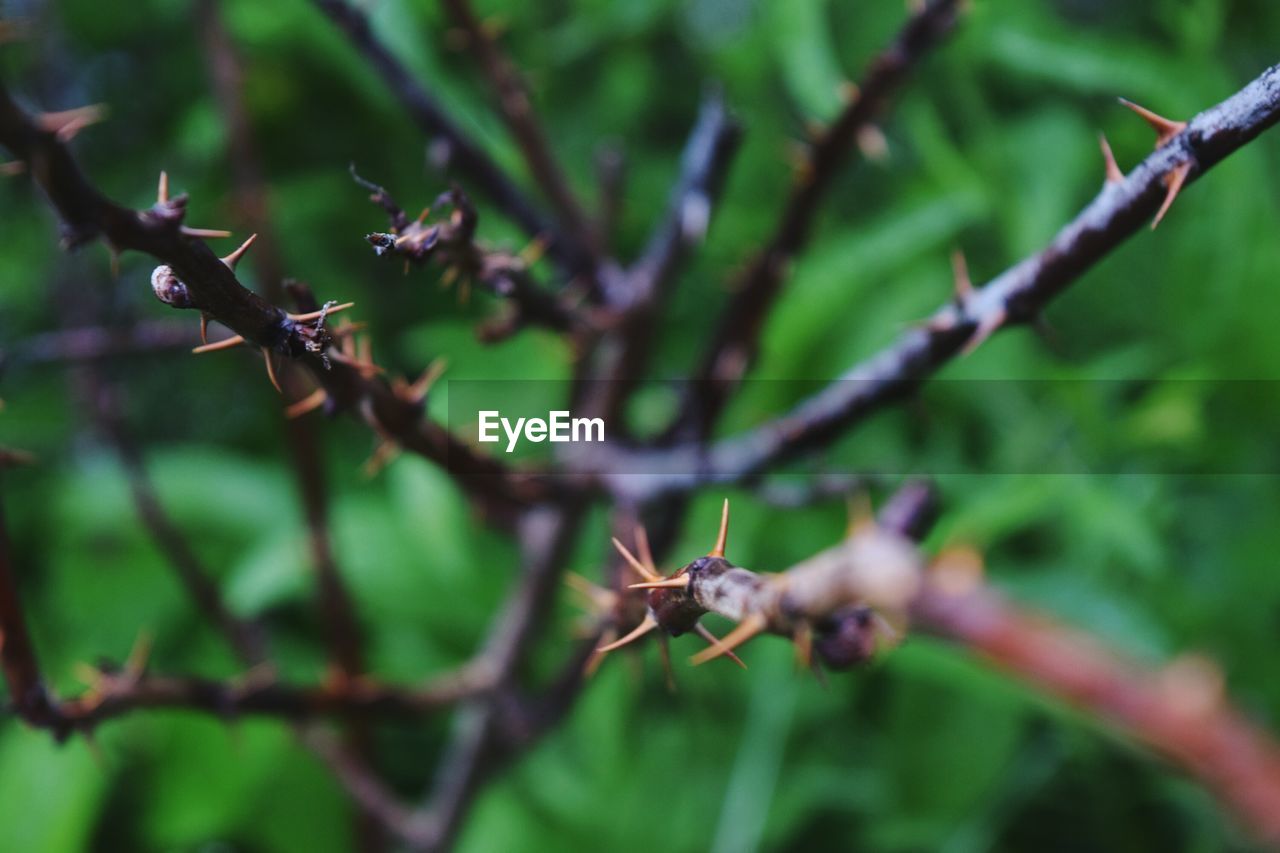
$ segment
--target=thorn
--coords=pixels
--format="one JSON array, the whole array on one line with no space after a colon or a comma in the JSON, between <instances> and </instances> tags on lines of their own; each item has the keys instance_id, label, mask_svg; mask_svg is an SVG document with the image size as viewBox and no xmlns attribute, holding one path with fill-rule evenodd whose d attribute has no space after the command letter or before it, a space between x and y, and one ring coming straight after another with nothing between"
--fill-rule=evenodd
<instances>
[{"instance_id":1,"label":"thorn","mask_svg":"<svg viewBox=\"0 0 1280 853\"><path fill-rule=\"evenodd\" d=\"M200 312L200 334L202 342L202 345L208 345L208 340L207 334L208 328L208 315L204 312Z\"/></svg>"},{"instance_id":2,"label":"thorn","mask_svg":"<svg viewBox=\"0 0 1280 853\"><path fill-rule=\"evenodd\" d=\"M665 684L668 692L674 694L677 690L671 658L669 638L665 633L659 635L659 643L660 657L665 677Z\"/></svg>"},{"instance_id":3,"label":"thorn","mask_svg":"<svg viewBox=\"0 0 1280 853\"><path fill-rule=\"evenodd\" d=\"M414 402L419 402L423 401L434 384L443 374L447 368L449 362L443 357L439 357L431 362L420 376L407 389L408 398Z\"/></svg>"},{"instance_id":4,"label":"thorn","mask_svg":"<svg viewBox=\"0 0 1280 853\"><path fill-rule=\"evenodd\" d=\"M547 236L540 234L533 239L518 253L518 257L526 267L532 267L543 257L549 245L550 241Z\"/></svg>"},{"instance_id":5,"label":"thorn","mask_svg":"<svg viewBox=\"0 0 1280 853\"><path fill-rule=\"evenodd\" d=\"M726 498L723 503L722 514L718 536L714 547L708 554L708 556L724 558L725 554L725 548L727 544L728 529L729 523L729 500Z\"/></svg>"},{"instance_id":6,"label":"thorn","mask_svg":"<svg viewBox=\"0 0 1280 853\"><path fill-rule=\"evenodd\" d=\"M36 122L42 130L54 134L59 142L66 143L73 139L82 129L102 121L106 115L105 105L96 104L63 111L44 113L37 116Z\"/></svg>"},{"instance_id":7,"label":"thorn","mask_svg":"<svg viewBox=\"0 0 1280 853\"><path fill-rule=\"evenodd\" d=\"M584 667L584 674L587 679L593 678L608 653L596 648L588 659ZM613 628L608 628L601 636L601 640L607 643L611 643L617 638L617 631Z\"/></svg>"},{"instance_id":8,"label":"thorn","mask_svg":"<svg viewBox=\"0 0 1280 853\"><path fill-rule=\"evenodd\" d=\"M802 623L796 630L793 636L795 648L797 666L802 669L810 669L812 665L812 646L813 634L811 626L807 623Z\"/></svg>"},{"instance_id":9,"label":"thorn","mask_svg":"<svg viewBox=\"0 0 1280 853\"><path fill-rule=\"evenodd\" d=\"M322 388L318 388L309 395L287 406L284 413L287 419L294 419L310 412L323 405L328 396L326 391Z\"/></svg>"},{"instance_id":10,"label":"thorn","mask_svg":"<svg viewBox=\"0 0 1280 853\"><path fill-rule=\"evenodd\" d=\"M677 576L668 579L631 584L627 587L630 589L684 589L690 585L690 576L686 574Z\"/></svg>"},{"instance_id":11,"label":"thorn","mask_svg":"<svg viewBox=\"0 0 1280 853\"><path fill-rule=\"evenodd\" d=\"M255 232L249 236L240 246L228 255L220 259L224 264L234 271L239 262L256 240L258 236Z\"/></svg>"},{"instance_id":12,"label":"thorn","mask_svg":"<svg viewBox=\"0 0 1280 853\"><path fill-rule=\"evenodd\" d=\"M767 628L768 621L764 615L757 612L749 615L736 626L733 631L716 645L700 652L691 658L691 662L695 667L727 653L756 636Z\"/></svg>"},{"instance_id":13,"label":"thorn","mask_svg":"<svg viewBox=\"0 0 1280 853\"><path fill-rule=\"evenodd\" d=\"M882 163L889 158L889 143L883 131L877 125L866 125L857 132L855 139L857 146L864 157L868 160L875 163Z\"/></svg>"},{"instance_id":14,"label":"thorn","mask_svg":"<svg viewBox=\"0 0 1280 853\"><path fill-rule=\"evenodd\" d=\"M578 574L570 571L565 573L565 584L584 598L591 609L603 612L611 611L617 603L618 592L601 587Z\"/></svg>"},{"instance_id":15,"label":"thorn","mask_svg":"<svg viewBox=\"0 0 1280 853\"><path fill-rule=\"evenodd\" d=\"M230 349L245 343L243 336L237 335L232 336L212 343L207 343L192 349L192 354L200 354Z\"/></svg>"},{"instance_id":16,"label":"thorn","mask_svg":"<svg viewBox=\"0 0 1280 853\"><path fill-rule=\"evenodd\" d=\"M1112 150L1104 134L1099 133L1099 143L1105 162L1106 184L1116 184L1123 183L1124 179L1124 174L1120 169L1116 161Z\"/></svg>"},{"instance_id":17,"label":"thorn","mask_svg":"<svg viewBox=\"0 0 1280 853\"><path fill-rule=\"evenodd\" d=\"M845 538L847 539L876 526L874 513L869 494L864 490L860 490L848 496L846 503L847 515L846 533Z\"/></svg>"},{"instance_id":18,"label":"thorn","mask_svg":"<svg viewBox=\"0 0 1280 853\"><path fill-rule=\"evenodd\" d=\"M630 567L646 581L652 582L660 580L660 577L650 572L648 568L639 560L615 537L611 541Z\"/></svg>"},{"instance_id":19,"label":"thorn","mask_svg":"<svg viewBox=\"0 0 1280 853\"><path fill-rule=\"evenodd\" d=\"M0 175L5 176L15 176L21 174L26 170L26 166L24 162L19 160L0 163Z\"/></svg>"},{"instance_id":20,"label":"thorn","mask_svg":"<svg viewBox=\"0 0 1280 853\"><path fill-rule=\"evenodd\" d=\"M387 440L381 440L369 458L362 466L362 474L367 478L373 478L399 456L401 449L395 442Z\"/></svg>"},{"instance_id":21,"label":"thorn","mask_svg":"<svg viewBox=\"0 0 1280 853\"><path fill-rule=\"evenodd\" d=\"M962 307L967 304L974 294L974 288L968 271L967 262L962 250L956 248L951 254L951 258L956 302Z\"/></svg>"},{"instance_id":22,"label":"thorn","mask_svg":"<svg viewBox=\"0 0 1280 853\"><path fill-rule=\"evenodd\" d=\"M985 316L981 319L968 341L961 350L961 356L966 357L971 354L979 347L1006 322L1008 315L1007 309L1001 308Z\"/></svg>"},{"instance_id":23,"label":"thorn","mask_svg":"<svg viewBox=\"0 0 1280 853\"><path fill-rule=\"evenodd\" d=\"M143 629L138 635L123 668L124 677L131 682L136 682L144 674L151 651L154 639L150 631Z\"/></svg>"},{"instance_id":24,"label":"thorn","mask_svg":"<svg viewBox=\"0 0 1280 853\"><path fill-rule=\"evenodd\" d=\"M1131 109L1148 123L1157 134L1156 149L1166 144L1174 137L1181 133L1187 126L1187 122L1174 121L1161 116L1124 98L1119 98L1120 103Z\"/></svg>"},{"instance_id":25,"label":"thorn","mask_svg":"<svg viewBox=\"0 0 1280 853\"><path fill-rule=\"evenodd\" d=\"M157 191L157 204L161 204L166 203L169 199L169 181L167 172L162 170L159 175Z\"/></svg>"},{"instance_id":26,"label":"thorn","mask_svg":"<svg viewBox=\"0 0 1280 853\"><path fill-rule=\"evenodd\" d=\"M348 303L332 304L319 310L300 314L288 314L288 317L295 322L309 322L333 315L350 309L355 306L355 302L346 302Z\"/></svg>"},{"instance_id":27,"label":"thorn","mask_svg":"<svg viewBox=\"0 0 1280 853\"><path fill-rule=\"evenodd\" d=\"M1167 188L1166 196L1151 225L1153 231L1162 220L1183 187L1193 164L1189 161L1176 166L1163 178Z\"/></svg>"},{"instance_id":28,"label":"thorn","mask_svg":"<svg viewBox=\"0 0 1280 853\"><path fill-rule=\"evenodd\" d=\"M637 525L634 531L634 536L640 561L651 575L650 580L661 579L661 575L656 568L646 531L643 525Z\"/></svg>"},{"instance_id":29,"label":"thorn","mask_svg":"<svg viewBox=\"0 0 1280 853\"><path fill-rule=\"evenodd\" d=\"M267 374L272 384L279 393L283 395L283 391L277 376L273 360L271 349L268 347L260 347L264 358Z\"/></svg>"},{"instance_id":30,"label":"thorn","mask_svg":"<svg viewBox=\"0 0 1280 853\"><path fill-rule=\"evenodd\" d=\"M644 619L639 626L622 638L606 645L598 648L598 651L606 653L626 645L638 639L651 631L659 625L652 615L646 615Z\"/></svg>"},{"instance_id":31,"label":"thorn","mask_svg":"<svg viewBox=\"0 0 1280 853\"><path fill-rule=\"evenodd\" d=\"M929 567L929 584L946 595L953 597L963 597L979 589L983 582L985 571L983 555L976 549L966 545L953 545L945 548L934 558Z\"/></svg>"},{"instance_id":32,"label":"thorn","mask_svg":"<svg viewBox=\"0 0 1280 853\"><path fill-rule=\"evenodd\" d=\"M694 629L696 633L705 640L713 647L722 646L722 641L700 623L696 623ZM723 655L730 659L746 671L747 667L738 655L731 650L726 649Z\"/></svg>"},{"instance_id":33,"label":"thorn","mask_svg":"<svg viewBox=\"0 0 1280 853\"><path fill-rule=\"evenodd\" d=\"M185 226L180 226L180 233L188 237L203 239L215 239L228 238L232 236L232 232L227 230L215 229L194 228Z\"/></svg>"}]
</instances>

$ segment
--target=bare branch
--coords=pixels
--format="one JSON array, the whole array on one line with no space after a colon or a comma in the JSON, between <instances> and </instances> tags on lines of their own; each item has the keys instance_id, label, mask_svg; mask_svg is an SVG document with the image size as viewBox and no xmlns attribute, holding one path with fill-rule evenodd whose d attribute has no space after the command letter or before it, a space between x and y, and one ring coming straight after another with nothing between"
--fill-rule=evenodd
<instances>
[{"instance_id":1,"label":"bare branch","mask_svg":"<svg viewBox=\"0 0 1280 853\"><path fill-rule=\"evenodd\" d=\"M807 242L817 210L859 134L874 125L912 69L954 25L959 0L927 0L900 31L893 44L872 61L861 84L851 91L850 101L834 122L813 142L803 163L799 166L791 193L769 242L744 271L694 377L698 397L690 399L691 425L699 435L707 433L736 385L755 358L760 333L787 276L790 263Z\"/></svg>"},{"instance_id":2,"label":"bare branch","mask_svg":"<svg viewBox=\"0 0 1280 853\"><path fill-rule=\"evenodd\" d=\"M710 483L741 482L793 456L824 446L887 405L901 399L947 363L1005 326L1034 322L1048 303L1101 259L1142 228L1157 211L1167 193L1166 177L1181 166L1189 166L1188 185L1280 119L1280 66L1273 66L1235 95L1191 119L1186 128L1146 158L1119 183L1107 182L1093 201L1042 250L961 299L943 306L927 321L783 415L746 432L703 447L693 442L668 449L618 451L582 461L600 472L614 493L640 501ZM636 477L620 473L642 469L648 476Z\"/></svg>"},{"instance_id":3,"label":"bare branch","mask_svg":"<svg viewBox=\"0 0 1280 853\"><path fill-rule=\"evenodd\" d=\"M345 33L354 46L373 66L413 120L431 140L430 154L436 165L455 170L525 231L529 237L547 239L549 255L570 273L588 273L593 269L590 253L557 231L481 148L467 138L454 122L402 64L375 37L365 14L345 0L314 0L315 5Z\"/></svg>"},{"instance_id":4,"label":"bare branch","mask_svg":"<svg viewBox=\"0 0 1280 853\"><path fill-rule=\"evenodd\" d=\"M488 28L477 17L468 0L442 0L442 4L456 25L465 35L467 48L472 52L497 96L500 115L517 142L535 182L551 203L561 223L577 242L594 255L598 247L598 239L557 161L538 121L526 86L513 62L502 50Z\"/></svg>"}]
</instances>

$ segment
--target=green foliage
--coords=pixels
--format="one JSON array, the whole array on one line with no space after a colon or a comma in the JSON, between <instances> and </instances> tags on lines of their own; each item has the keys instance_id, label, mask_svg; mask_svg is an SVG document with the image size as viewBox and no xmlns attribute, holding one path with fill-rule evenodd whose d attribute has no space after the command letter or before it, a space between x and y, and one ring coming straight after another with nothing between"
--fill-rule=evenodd
<instances>
[{"instance_id":1,"label":"green foliage","mask_svg":"<svg viewBox=\"0 0 1280 853\"><path fill-rule=\"evenodd\" d=\"M993 581L1012 596L1061 616L1151 663L1200 649L1222 662L1229 690L1257 719L1280 728L1280 688L1271 659L1280 596L1277 453L1271 426L1280 407L1278 136L1265 136L1186 192L1157 232L1139 234L1051 308L1047 339L1022 330L995 338L901 412L887 414L830 450L824 464L937 475L948 511L929 543L968 542L987 548ZM679 694L665 694L654 648L610 660L564 725L482 794L460 843L464 850L851 848L899 852L1049 849L1204 850L1249 848L1205 792L1078 715L1035 696L945 646L917 638L863 672L833 676L829 690L792 671L784 644L762 640L746 649L751 671L678 665L694 646L675 640ZM885 122L889 158L844 171L766 333L759 378L827 380L950 297L949 250L964 247L975 281L984 281L1045 243L1096 191L1104 177L1095 136L1105 131L1123 168L1150 149L1148 129L1113 101L1120 94L1177 118L1219 101L1279 57L1280 10L1263 0L1127 3L976 0L956 36L920 67ZM748 132L704 249L683 277L656 336L654 380L681 376L699 352L733 269L768 236L789 178L787 151L808 120L831 117L842 77L852 77L900 24L902 3L730 0L520 3L479 2L507 25L503 41L527 71L550 136L582 196L593 199L592 152L621 141L631 172L616 250L630 258L662 209L702 84L718 79ZM424 169L423 139L376 77L306 1L228 0L224 13L248 64L247 95L288 270L328 298L357 300L387 367L409 373L446 354L452 379L564 379L570 355L558 341L532 331L495 349L476 343L470 326L494 305L484 296L463 304L429 272L378 263L361 237L384 222L345 173L350 161L411 208L429 203L446 185ZM0 848L28 850L346 849L352 809L324 769L275 721L224 723L186 714L144 713L104 728L97 761L81 739L60 746L6 718L0 725ZM5 501L30 620L43 664L60 692L77 692L77 662L125 658L141 629L155 634L155 670L227 677L236 666L187 601L136 518L119 465L93 429L68 368L13 365L3 374L0 443L34 450L41 464L5 476ZM251 357L233 355L127 358L106 369L128 389L130 429L142 436L162 499L240 613L265 617L285 673L310 682L324 673L305 534L283 451L276 396ZM114 117L75 142L88 171L115 197L145 205L161 167L191 196L194 224L236 227L224 132L186 3L65 1L40 7L36 42L0 51L5 79L51 109L104 100ZM483 527L442 472L407 457L370 482L357 469L372 447L362 427L343 419L324 425L338 559L356 595L379 676L416 682L468 657L515 575L513 545ZM52 220L26 181L0 178L0 338L6 347L74 320L80 293L98 320L178 318L150 296L148 259L126 255L118 284L100 247L60 256ZM374 3L377 32L504 166L522 168L469 58L452 48L440 11L428 0ZM840 506L779 512L735 492L734 560L775 571L836 539L845 524ZM423 788L444 727L387 735L386 760L409 791ZM752 384L726 418L725 431L756 423L815 387L787 381ZM721 493L697 501L674 560L705 551ZM570 568L595 578L608 541L602 515ZM519 233L480 203L482 237L518 249ZM670 405L656 382L634 420L646 430L662 425L651 408ZM565 604L547 642L570 641L574 611Z\"/></svg>"}]
</instances>

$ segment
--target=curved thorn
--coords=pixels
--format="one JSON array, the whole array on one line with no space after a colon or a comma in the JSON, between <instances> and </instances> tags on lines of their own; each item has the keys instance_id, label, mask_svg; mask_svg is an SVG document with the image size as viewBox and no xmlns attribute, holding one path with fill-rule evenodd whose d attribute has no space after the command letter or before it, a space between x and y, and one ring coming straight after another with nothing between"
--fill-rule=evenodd
<instances>
[{"instance_id":1,"label":"curved thorn","mask_svg":"<svg viewBox=\"0 0 1280 853\"><path fill-rule=\"evenodd\" d=\"M729 502L727 498L723 502L722 514L719 532L715 545L707 556L724 558L725 554L725 549L727 542L729 519Z\"/></svg>"},{"instance_id":2,"label":"curved thorn","mask_svg":"<svg viewBox=\"0 0 1280 853\"><path fill-rule=\"evenodd\" d=\"M720 647L723 645L722 641L700 623L695 625L695 632L713 647ZM726 648L723 655L730 659L743 669L746 670L747 666L736 653Z\"/></svg>"},{"instance_id":3,"label":"curved thorn","mask_svg":"<svg viewBox=\"0 0 1280 853\"><path fill-rule=\"evenodd\" d=\"M285 407L285 418L294 419L310 412L323 405L327 398L327 392L322 388L318 388L309 395Z\"/></svg>"},{"instance_id":4,"label":"curved thorn","mask_svg":"<svg viewBox=\"0 0 1280 853\"><path fill-rule=\"evenodd\" d=\"M169 179L166 171L162 170L159 175L157 190L157 203L166 203L169 199Z\"/></svg>"},{"instance_id":5,"label":"curved thorn","mask_svg":"<svg viewBox=\"0 0 1280 853\"><path fill-rule=\"evenodd\" d=\"M245 343L243 336L237 335L236 335L217 341L199 346L192 349L192 354L200 354L230 349Z\"/></svg>"},{"instance_id":6,"label":"curved thorn","mask_svg":"<svg viewBox=\"0 0 1280 853\"><path fill-rule=\"evenodd\" d=\"M207 332L208 330L208 315L204 312L200 312L200 334L202 345L208 345L208 340Z\"/></svg>"},{"instance_id":7,"label":"curved thorn","mask_svg":"<svg viewBox=\"0 0 1280 853\"><path fill-rule=\"evenodd\" d=\"M606 653L626 645L638 639L658 627L657 621L650 615L646 615L644 619L639 626L620 639L606 645L598 648L598 651Z\"/></svg>"},{"instance_id":8,"label":"curved thorn","mask_svg":"<svg viewBox=\"0 0 1280 853\"><path fill-rule=\"evenodd\" d=\"M279 393L283 394L282 388L277 376L273 360L271 349L268 347L260 347L264 358L267 374L272 384Z\"/></svg>"},{"instance_id":9,"label":"curved thorn","mask_svg":"<svg viewBox=\"0 0 1280 853\"><path fill-rule=\"evenodd\" d=\"M608 653L596 648L588 659L584 667L584 676L588 679L592 678L596 673ZM611 643L616 638L617 634L615 629L609 628L602 635L601 639Z\"/></svg>"},{"instance_id":10,"label":"curved thorn","mask_svg":"<svg viewBox=\"0 0 1280 853\"><path fill-rule=\"evenodd\" d=\"M620 553L629 566L638 574L647 581L653 581L661 578L660 576L650 572L648 568L640 561L615 537L611 540L615 547Z\"/></svg>"},{"instance_id":11,"label":"curved thorn","mask_svg":"<svg viewBox=\"0 0 1280 853\"><path fill-rule=\"evenodd\" d=\"M761 613L752 613L742 620L735 629L715 646L704 650L691 657L691 663L696 666L700 665L727 653L756 636L767 628L767 619Z\"/></svg>"},{"instance_id":12,"label":"curved thorn","mask_svg":"<svg viewBox=\"0 0 1280 853\"><path fill-rule=\"evenodd\" d=\"M1124 182L1124 174L1120 169L1115 159L1113 152L1105 135L1100 133L1099 136L1099 143L1105 162L1106 184L1118 184Z\"/></svg>"},{"instance_id":13,"label":"curved thorn","mask_svg":"<svg viewBox=\"0 0 1280 853\"><path fill-rule=\"evenodd\" d=\"M630 589L686 589L690 584L690 577L686 574L658 581L653 581L631 584L627 587Z\"/></svg>"},{"instance_id":14,"label":"curved thorn","mask_svg":"<svg viewBox=\"0 0 1280 853\"><path fill-rule=\"evenodd\" d=\"M1185 162L1173 168L1165 178L1167 189L1166 195L1152 223L1151 227L1152 231L1157 227L1182 189L1193 165L1189 162Z\"/></svg>"}]
</instances>

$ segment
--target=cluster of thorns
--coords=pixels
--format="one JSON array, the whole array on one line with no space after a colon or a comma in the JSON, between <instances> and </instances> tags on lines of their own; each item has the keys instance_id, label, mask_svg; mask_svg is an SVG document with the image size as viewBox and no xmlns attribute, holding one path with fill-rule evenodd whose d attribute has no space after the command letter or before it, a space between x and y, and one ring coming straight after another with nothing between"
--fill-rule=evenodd
<instances>
[{"instance_id":1,"label":"cluster of thorns","mask_svg":"<svg viewBox=\"0 0 1280 853\"><path fill-rule=\"evenodd\" d=\"M739 435L714 439L714 424L756 356L762 327L785 284L787 266L807 241L819 202L851 143L879 136L876 122L912 65L951 29L960 3L954 0L921 2L893 44L872 62L863 87L849 87L841 116L811 139L773 237L746 267L699 366L680 419L656 442L612 445L593 461L567 458L552 468L505 466L425 416L427 396L445 366L437 360L415 379L391 377L374 361L367 329L346 317L354 303L318 302L304 286L264 282L270 300L242 286L235 273L259 234L220 258L203 241L232 235L184 225L187 197L172 195L164 172L152 207L137 211L109 200L81 173L66 144L104 114L100 107L30 114L0 85L0 143L17 159L0 165L0 175L30 174L60 215L68 248L102 237L115 260L124 249L145 252L160 261L150 277L155 298L173 308L200 312L200 354L245 347L259 353L291 424L310 411L348 412L367 423L377 442L365 470L374 473L403 449L445 466L489 521L520 536L524 567L501 621L475 659L423 688L380 686L362 670L352 631L333 657L343 677L311 689L260 679L231 683L149 677L140 651L120 673L92 672L93 689L79 700L60 702L44 687L4 550L0 546L0 659L15 707L27 721L65 735L135 707L178 706L305 717L328 714L421 713L464 701L481 735L448 751L441 789L424 810L406 811L369 770L345 753L324 753L360 804L416 849L447 846L480 778L556 722L607 654L650 635L667 638L694 632L709 645L691 660L739 659L740 646L765 632L789 639L802 667L845 669L864 662L911 624L972 648L1059 696L1091 706L1199 774L1265 836L1280 838L1280 749L1235 714L1214 690L1201 690L1195 717L1182 713L1158 684L1071 634L1008 607L981 585L981 562L970 552L945 552L930 564L921 555L909 526L857 518L843 541L777 574L755 573L727 560L728 500L712 550L665 577L653 557L670 547L688 496L707 486L753 485L784 462L825 445L1003 327L1036 321L1051 298L1151 218L1155 228L1186 185L1280 118L1280 67L1189 123L1171 121L1126 101L1157 133L1156 152L1125 176L1102 138L1106 182L1100 195L1042 251L980 288L972 284L962 255L953 255L954 298L883 351L798 407ZM608 228L588 224L549 154L514 68L463 0L442 0L500 95L504 118L557 216L552 226L375 39L362 11L340 0L313 0L373 62L448 163L533 239L522 252L506 252L478 241L476 207L456 185L413 218L382 187L351 174L387 216L390 230L365 236L376 255L440 268L440 281L466 299L473 285L501 299L504 311L478 329L484 341L499 341L532 324L562 333L572 344L578 379L603 379L610 391L589 403L615 415L645 369L654 318L687 250L702 236L739 133L717 98L708 99L688 144L672 205L639 258L625 270L603 250ZM606 589L574 574L567 578L593 611L592 639L545 691L531 698L519 682L519 669L587 504L603 496L616 510L617 530L633 529L634 548L612 541L636 581ZM353 608L336 568L318 571L329 617L354 623ZM233 637L239 627L210 581L185 573L193 594ZM550 289L532 273L544 255L568 283ZM708 613L737 623L723 639L700 624ZM645 513L662 521L652 543L637 520ZM610 475L641 459L651 476ZM20 451L0 449L0 465L28 461ZM232 331L211 343L211 320ZM262 662L251 648L240 656L250 665ZM0 21L0 42L17 31ZM295 310L278 307L287 292Z\"/></svg>"}]
</instances>

